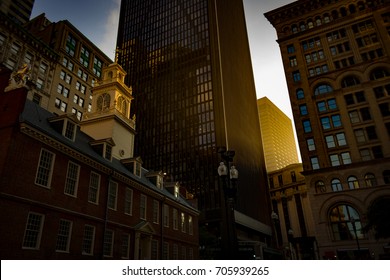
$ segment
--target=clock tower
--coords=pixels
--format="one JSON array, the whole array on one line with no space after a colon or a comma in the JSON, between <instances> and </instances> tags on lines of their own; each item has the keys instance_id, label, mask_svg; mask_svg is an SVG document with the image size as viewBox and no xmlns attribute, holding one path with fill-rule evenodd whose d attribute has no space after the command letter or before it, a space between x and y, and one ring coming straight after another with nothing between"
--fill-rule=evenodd
<instances>
[{"instance_id":1,"label":"clock tower","mask_svg":"<svg viewBox=\"0 0 390 280\"><path fill-rule=\"evenodd\" d=\"M112 156L118 159L132 158L133 154L135 131L135 119L130 117L130 108L133 97L131 88L125 85L124 81L126 73L118 63L115 62L103 69L102 80L96 83L92 90L92 111L85 113L80 125L82 131L98 141L103 142L110 146Z\"/></svg>"}]
</instances>

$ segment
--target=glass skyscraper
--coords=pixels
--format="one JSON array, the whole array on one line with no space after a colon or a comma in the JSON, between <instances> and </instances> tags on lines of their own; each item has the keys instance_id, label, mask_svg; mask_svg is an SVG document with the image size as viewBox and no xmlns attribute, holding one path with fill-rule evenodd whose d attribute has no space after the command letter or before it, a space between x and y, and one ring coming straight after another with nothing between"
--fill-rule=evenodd
<instances>
[{"instance_id":1,"label":"glass skyscraper","mask_svg":"<svg viewBox=\"0 0 390 280\"><path fill-rule=\"evenodd\" d=\"M238 239L244 241L248 231L254 231L254 241L264 240L264 235L269 235L270 214L267 193L267 183L256 102L256 97L242 0L163 0L159 1L131 0L122 0L117 43L118 53L118 62L127 72L127 84L132 87L134 99L131 114L136 116L136 132L135 155L141 156L144 166L149 169L160 170L167 173L167 180L177 181L195 195L198 202L204 229L219 239L224 239L223 226L224 200L217 172L217 168L221 159L218 151L221 146L235 151L234 163L240 173L236 203L236 208L242 218L253 221L253 226L244 226L245 221L239 221L236 215Z\"/></svg>"}]
</instances>

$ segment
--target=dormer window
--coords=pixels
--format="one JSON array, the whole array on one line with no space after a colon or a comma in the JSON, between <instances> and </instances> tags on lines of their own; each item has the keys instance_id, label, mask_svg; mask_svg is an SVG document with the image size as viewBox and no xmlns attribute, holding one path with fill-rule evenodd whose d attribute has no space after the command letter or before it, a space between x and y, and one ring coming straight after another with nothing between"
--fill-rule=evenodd
<instances>
[{"instance_id":1,"label":"dormer window","mask_svg":"<svg viewBox=\"0 0 390 280\"><path fill-rule=\"evenodd\" d=\"M158 189L162 190L163 188L163 174L160 170L160 172L156 172L152 171L146 174L146 176L152 184L154 184Z\"/></svg>"},{"instance_id":2,"label":"dormer window","mask_svg":"<svg viewBox=\"0 0 390 280\"><path fill-rule=\"evenodd\" d=\"M179 198L180 190L178 185L175 185L174 188L174 194L175 198Z\"/></svg>"},{"instance_id":3,"label":"dormer window","mask_svg":"<svg viewBox=\"0 0 390 280\"><path fill-rule=\"evenodd\" d=\"M129 158L121 160L121 163L132 173L138 177L141 177L142 161L140 157L136 157L138 158Z\"/></svg>"},{"instance_id":4,"label":"dormer window","mask_svg":"<svg viewBox=\"0 0 390 280\"><path fill-rule=\"evenodd\" d=\"M109 139L97 140L90 142L90 144L95 151L96 152L104 158L110 161L112 160L112 149L115 145L114 141L110 138Z\"/></svg>"},{"instance_id":5,"label":"dormer window","mask_svg":"<svg viewBox=\"0 0 390 280\"><path fill-rule=\"evenodd\" d=\"M51 124L54 130L61 134L68 139L72 141L74 141L76 136L77 126L77 122L74 116L62 115L63 116L58 116L48 119Z\"/></svg>"}]
</instances>

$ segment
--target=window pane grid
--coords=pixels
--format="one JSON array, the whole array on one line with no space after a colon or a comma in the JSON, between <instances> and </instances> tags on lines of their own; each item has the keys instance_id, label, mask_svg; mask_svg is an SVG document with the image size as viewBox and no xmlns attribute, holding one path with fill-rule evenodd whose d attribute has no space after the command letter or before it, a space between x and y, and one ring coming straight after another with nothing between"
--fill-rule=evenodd
<instances>
[{"instance_id":1,"label":"window pane grid","mask_svg":"<svg viewBox=\"0 0 390 280\"><path fill-rule=\"evenodd\" d=\"M36 214L32 213L29 213L28 217L27 226L26 224L25 234L23 242L23 247L26 248L33 248L35 249L39 247L39 241L41 233L43 222L43 215Z\"/></svg>"}]
</instances>

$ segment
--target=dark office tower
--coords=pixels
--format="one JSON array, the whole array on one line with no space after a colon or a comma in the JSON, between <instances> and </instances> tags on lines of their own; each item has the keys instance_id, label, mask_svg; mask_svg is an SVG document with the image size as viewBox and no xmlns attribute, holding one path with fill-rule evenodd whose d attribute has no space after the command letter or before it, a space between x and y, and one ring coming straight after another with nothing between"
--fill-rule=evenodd
<instances>
[{"instance_id":1,"label":"dark office tower","mask_svg":"<svg viewBox=\"0 0 390 280\"><path fill-rule=\"evenodd\" d=\"M242 0L174 0L168 1L122 0L117 44L118 50L118 61L127 72L127 84L133 88L134 105L132 114L136 114L137 130L135 154L140 155L147 168L166 172L171 181L178 181L194 194L198 200L204 232L203 236L210 236L207 248L218 243L221 237L223 244L228 245L224 230L225 199L217 172L221 156L218 152L222 146L235 151L234 163L239 171L238 188L236 200L236 226L239 241L248 241L248 236L252 236L251 242L259 248L259 242L265 240L264 236L270 234L267 192L267 183L256 102L256 97Z\"/></svg>"},{"instance_id":2,"label":"dark office tower","mask_svg":"<svg viewBox=\"0 0 390 280\"><path fill-rule=\"evenodd\" d=\"M29 21L35 0L1 0L0 3L0 10L12 19L16 21L17 23L22 24L23 24Z\"/></svg>"}]
</instances>

